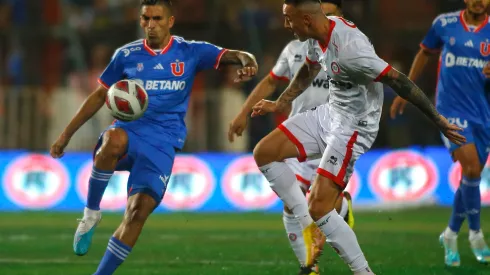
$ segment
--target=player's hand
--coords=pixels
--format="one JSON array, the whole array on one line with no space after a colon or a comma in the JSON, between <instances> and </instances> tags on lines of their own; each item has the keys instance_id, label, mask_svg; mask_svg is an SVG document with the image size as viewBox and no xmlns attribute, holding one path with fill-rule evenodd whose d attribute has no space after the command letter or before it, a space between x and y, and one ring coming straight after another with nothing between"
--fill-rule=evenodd
<instances>
[{"instance_id":1,"label":"player's hand","mask_svg":"<svg viewBox=\"0 0 490 275\"><path fill-rule=\"evenodd\" d=\"M267 113L282 112L280 111L285 108L284 107L283 105L282 107L278 101L271 101L262 99L262 100L258 102L254 107L253 105L251 117L254 117L267 114Z\"/></svg>"},{"instance_id":2,"label":"player's hand","mask_svg":"<svg viewBox=\"0 0 490 275\"><path fill-rule=\"evenodd\" d=\"M258 67L253 65L243 67L243 68L237 70L237 76L234 81L235 83L248 81L254 77L256 75Z\"/></svg>"},{"instance_id":3,"label":"player's hand","mask_svg":"<svg viewBox=\"0 0 490 275\"><path fill-rule=\"evenodd\" d=\"M440 119L436 122L439 128L446 138L447 138L452 142L458 145L462 145L462 144L466 143L466 138L458 132L463 130L461 128L453 124L449 123L447 119L444 116L440 115Z\"/></svg>"},{"instance_id":4,"label":"player's hand","mask_svg":"<svg viewBox=\"0 0 490 275\"><path fill-rule=\"evenodd\" d=\"M486 66L485 66L483 70L483 74L488 78L490 78L490 62L488 62Z\"/></svg>"},{"instance_id":5,"label":"player's hand","mask_svg":"<svg viewBox=\"0 0 490 275\"><path fill-rule=\"evenodd\" d=\"M228 135L228 139L230 142L234 142L235 135L239 137L242 136L243 131L246 129L247 123L247 115L242 115L240 112L234 119L230 124L229 127Z\"/></svg>"},{"instance_id":6,"label":"player's hand","mask_svg":"<svg viewBox=\"0 0 490 275\"><path fill-rule=\"evenodd\" d=\"M390 108L390 115L393 120L397 115L398 114L403 114L405 108L408 102L408 101L399 96L397 96L394 100Z\"/></svg>"},{"instance_id":7,"label":"player's hand","mask_svg":"<svg viewBox=\"0 0 490 275\"><path fill-rule=\"evenodd\" d=\"M64 150L65 148L68 144L70 140L69 138L62 134L52 145L50 149L50 153L53 158L61 158L64 154Z\"/></svg>"}]
</instances>

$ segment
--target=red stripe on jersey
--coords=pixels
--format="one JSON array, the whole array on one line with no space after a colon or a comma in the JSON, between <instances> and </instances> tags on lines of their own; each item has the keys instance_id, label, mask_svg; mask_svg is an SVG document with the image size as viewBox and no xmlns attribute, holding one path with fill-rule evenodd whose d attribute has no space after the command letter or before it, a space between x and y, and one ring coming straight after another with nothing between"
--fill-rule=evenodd
<instances>
[{"instance_id":1,"label":"red stripe on jersey","mask_svg":"<svg viewBox=\"0 0 490 275\"><path fill-rule=\"evenodd\" d=\"M388 64L386 68L374 79L374 82L379 82L383 76L384 77L392 68L391 65Z\"/></svg>"},{"instance_id":2,"label":"red stripe on jersey","mask_svg":"<svg viewBox=\"0 0 490 275\"><path fill-rule=\"evenodd\" d=\"M279 76L274 73L272 70L269 75L274 79L276 80L289 82L290 81L288 77L283 76Z\"/></svg>"},{"instance_id":3,"label":"red stripe on jersey","mask_svg":"<svg viewBox=\"0 0 490 275\"><path fill-rule=\"evenodd\" d=\"M300 156L297 158L299 162L304 162L307 158L306 152L302 143L282 124L278 126L278 129L285 133L285 134L291 142L293 142L297 148Z\"/></svg>"},{"instance_id":4,"label":"red stripe on jersey","mask_svg":"<svg viewBox=\"0 0 490 275\"><path fill-rule=\"evenodd\" d=\"M420 48L427 52L431 53L436 54L440 52L440 49L433 49L428 47L422 43L420 43Z\"/></svg>"},{"instance_id":5,"label":"red stripe on jersey","mask_svg":"<svg viewBox=\"0 0 490 275\"><path fill-rule=\"evenodd\" d=\"M306 61L310 64L318 64L318 62L317 61L313 61L311 60L307 57L306 56Z\"/></svg>"},{"instance_id":6,"label":"red stripe on jersey","mask_svg":"<svg viewBox=\"0 0 490 275\"><path fill-rule=\"evenodd\" d=\"M111 87L108 85L99 78L98 81L98 83L104 87L104 88L108 89Z\"/></svg>"},{"instance_id":7,"label":"red stripe on jersey","mask_svg":"<svg viewBox=\"0 0 490 275\"><path fill-rule=\"evenodd\" d=\"M220 64L220 61L221 59L224 54L225 53L229 50L227 49L223 49L219 54L217 57L216 62L214 66L215 69L218 69Z\"/></svg>"}]
</instances>

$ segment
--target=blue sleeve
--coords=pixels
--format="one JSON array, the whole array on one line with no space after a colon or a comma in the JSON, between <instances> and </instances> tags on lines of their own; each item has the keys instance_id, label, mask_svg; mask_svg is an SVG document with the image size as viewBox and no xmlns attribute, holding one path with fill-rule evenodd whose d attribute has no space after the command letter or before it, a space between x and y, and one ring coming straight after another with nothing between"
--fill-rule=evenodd
<instances>
[{"instance_id":1,"label":"blue sleeve","mask_svg":"<svg viewBox=\"0 0 490 275\"><path fill-rule=\"evenodd\" d=\"M200 71L213 68L218 69L220 59L226 50L222 48L206 42L193 41L192 46L193 44L193 50L195 55L198 60L197 70Z\"/></svg>"},{"instance_id":2,"label":"blue sleeve","mask_svg":"<svg viewBox=\"0 0 490 275\"><path fill-rule=\"evenodd\" d=\"M113 84L120 80L124 78L124 68L121 59L123 55L122 51L118 50L117 50L114 54L110 62L103 72L99 78L99 83L106 88L110 88Z\"/></svg>"},{"instance_id":3,"label":"blue sleeve","mask_svg":"<svg viewBox=\"0 0 490 275\"><path fill-rule=\"evenodd\" d=\"M446 20L442 16L438 16L434 21L429 31L426 35L420 46L424 49L428 50L429 51L439 51L443 45L442 34L443 29L442 20Z\"/></svg>"}]
</instances>

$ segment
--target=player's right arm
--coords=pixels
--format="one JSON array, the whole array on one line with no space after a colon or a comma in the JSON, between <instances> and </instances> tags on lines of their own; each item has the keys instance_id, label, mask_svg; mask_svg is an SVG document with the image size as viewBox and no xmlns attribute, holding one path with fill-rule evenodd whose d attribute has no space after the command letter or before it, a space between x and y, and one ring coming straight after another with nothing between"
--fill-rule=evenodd
<instances>
[{"instance_id":1,"label":"player's right arm","mask_svg":"<svg viewBox=\"0 0 490 275\"><path fill-rule=\"evenodd\" d=\"M248 116L251 111L253 106L263 99L268 98L275 90L281 81L289 82L291 75L291 69L289 65L288 58L290 51L290 43L283 50L274 66L269 74L263 78L248 97L237 116L232 121L229 126L228 138L230 142L234 142L235 135L241 136L247 125Z\"/></svg>"},{"instance_id":2,"label":"player's right arm","mask_svg":"<svg viewBox=\"0 0 490 275\"><path fill-rule=\"evenodd\" d=\"M285 112L292 102L296 98L308 88L312 83L315 77L317 76L321 69L320 63L306 61L296 74L294 78L284 92L280 96L276 101L271 101L263 99L259 102L253 107L252 117L272 112Z\"/></svg>"},{"instance_id":3,"label":"player's right arm","mask_svg":"<svg viewBox=\"0 0 490 275\"><path fill-rule=\"evenodd\" d=\"M263 99L268 97L272 95L276 88L279 84L280 80L272 76L272 74L269 74L263 78L248 97L237 116L231 122L229 127L228 138L230 142L234 142L235 135L241 136L247 125L248 116L253 106Z\"/></svg>"},{"instance_id":4,"label":"player's right arm","mask_svg":"<svg viewBox=\"0 0 490 275\"><path fill-rule=\"evenodd\" d=\"M444 23L442 23L444 19L441 17L437 17L434 21L432 26L423 41L420 45L420 49L415 58L412 64L408 77L412 81L416 82L420 76L428 62L431 57L439 54L441 48L443 44L441 37L442 27ZM399 96L397 96L394 100L390 108L390 112L391 118L395 118L397 114L403 114L405 108L408 101Z\"/></svg>"},{"instance_id":5,"label":"player's right arm","mask_svg":"<svg viewBox=\"0 0 490 275\"><path fill-rule=\"evenodd\" d=\"M59 158L63 156L65 147L67 146L71 138L79 128L83 125L94 115L101 109L104 104L107 93L110 86L123 78L123 67L121 63L121 51L117 50L113 56L110 63L102 74L99 80L100 86L93 92L89 95L75 115L58 138L53 144L50 151L52 157Z\"/></svg>"},{"instance_id":6,"label":"player's right arm","mask_svg":"<svg viewBox=\"0 0 490 275\"><path fill-rule=\"evenodd\" d=\"M62 157L64 153L64 149L68 144L71 138L77 130L89 120L104 104L106 95L108 90L101 85L93 92L92 92L84 102L73 118L55 142L51 147L50 153L52 157L57 158Z\"/></svg>"}]
</instances>

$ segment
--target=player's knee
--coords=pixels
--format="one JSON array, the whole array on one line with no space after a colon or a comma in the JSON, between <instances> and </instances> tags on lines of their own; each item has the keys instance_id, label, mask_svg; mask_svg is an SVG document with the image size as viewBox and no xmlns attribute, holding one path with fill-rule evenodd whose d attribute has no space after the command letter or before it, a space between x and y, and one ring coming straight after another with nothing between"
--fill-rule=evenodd
<instances>
[{"instance_id":1,"label":"player's knee","mask_svg":"<svg viewBox=\"0 0 490 275\"><path fill-rule=\"evenodd\" d=\"M259 167L265 165L274 161L277 161L277 151L279 150L273 150L273 145L266 141L262 140L255 146L255 147L253 151L253 155L256 162Z\"/></svg>"},{"instance_id":2,"label":"player's knee","mask_svg":"<svg viewBox=\"0 0 490 275\"><path fill-rule=\"evenodd\" d=\"M479 163L475 162L476 163L471 163L462 165L462 174L467 178L472 179L479 178L481 175L482 167Z\"/></svg>"},{"instance_id":3,"label":"player's knee","mask_svg":"<svg viewBox=\"0 0 490 275\"><path fill-rule=\"evenodd\" d=\"M139 207L135 206L133 207L129 207L126 212L125 218L124 219L126 224L143 224L146 220L148 216L148 214L141 210Z\"/></svg>"},{"instance_id":4,"label":"player's knee","mask_svg":"<svg viewBox=\"0 0 490 275\"><path fill-rule=\"evenodd\" d=\"M105 156L114 157L118 157L122 156L125 152L128 144L128 139L127 135L124 130L120 129L112 129L107 131L104 135L104 141L101 149L97 155L101 154Z\"/></svg>"},{"instance_id":5,"label":"player's knee","mask_svg":"<svg viewBox=\"0 0 490 275\"><path fill-rule=\"evenodd\" d=\"M309 212L311 216L315 221L320 219L334 209L335 204L335 200L330 201L319 196L314 196L316 195L311 194L309 200Z\"/></svg>"}]
</instances>

